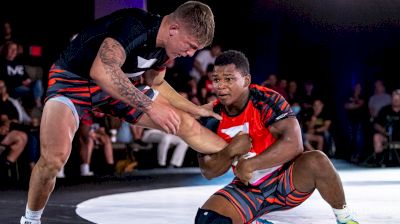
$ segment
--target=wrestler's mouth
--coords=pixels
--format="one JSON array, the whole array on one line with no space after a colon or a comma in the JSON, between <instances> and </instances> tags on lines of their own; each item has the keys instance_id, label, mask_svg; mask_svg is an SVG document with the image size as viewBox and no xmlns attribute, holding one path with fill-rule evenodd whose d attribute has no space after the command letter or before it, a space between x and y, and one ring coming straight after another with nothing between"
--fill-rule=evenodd
<instances>
[{"instance_id":1,"label":"wrestler's mouth","mask_svg":"<svg viewBox=\"0 0 400 224\"><path fill-rule=\"evenodd\" d=\"M217 94L218 98L223 99L225 99L229 97L229 94L218 94L218 96Z\"/></svg>"}]
</instances>

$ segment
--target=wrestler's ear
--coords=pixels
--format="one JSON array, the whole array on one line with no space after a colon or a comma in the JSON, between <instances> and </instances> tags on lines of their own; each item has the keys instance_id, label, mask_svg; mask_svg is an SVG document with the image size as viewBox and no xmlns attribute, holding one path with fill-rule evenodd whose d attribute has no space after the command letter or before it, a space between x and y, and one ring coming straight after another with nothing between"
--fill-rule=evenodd
<instances>
[{"instance_id":1,"label":"wrestler's ear","mask_svg":"<svg viewBox=\"0 0 400 224\"><path fill-rule=\"evenodd\" d=\"M177 34L179 30L179 24L175 23L174 23L170 25L169 28L169 36L173 36Z\"/></svg>"},{"instance_id":2,"label":"wrestler's ear","mask_svg":"<svg viewBox=\"0 0 400 224\"><path fill-rule=\"evenodd\" d=\"M245 79L244 86L244 87L248 87L251 83L251 76L252 75L248 74L244 76L244 81Z\"/></svg>"}]
</instances>

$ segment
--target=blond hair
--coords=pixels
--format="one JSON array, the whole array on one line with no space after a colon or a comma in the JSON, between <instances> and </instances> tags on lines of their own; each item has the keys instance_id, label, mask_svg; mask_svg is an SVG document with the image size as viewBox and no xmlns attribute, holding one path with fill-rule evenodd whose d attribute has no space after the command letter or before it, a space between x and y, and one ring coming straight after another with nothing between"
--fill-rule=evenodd
<instances>
[{"instance_id":1,"label":"blond hair","mask_svg":"<svg viewBox=\"0 0 400 224\"><path fill-rule=\"evenodd\" d=\"M187 32L197 39L198 43L201 45L207 46L211 44L214 36L215 25L214 18L212 11L209 6L203 3L196 1L188 1L181 5L173 12L170 15L173 21L182 23L185 27Z\"/></svg>"}]
</instances>

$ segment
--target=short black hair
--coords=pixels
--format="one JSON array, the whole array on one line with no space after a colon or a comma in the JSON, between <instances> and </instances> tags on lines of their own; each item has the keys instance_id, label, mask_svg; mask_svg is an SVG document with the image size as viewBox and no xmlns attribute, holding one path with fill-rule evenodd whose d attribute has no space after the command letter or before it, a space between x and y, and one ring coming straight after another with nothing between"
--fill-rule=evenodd
<instances>
[{"instance_id":1,"label":"short black hair","mask_svg":"<svg viewBox=\"0 0 400 224\"><path fill-rule=\"evenodd\" d=\"M206 72L213 72L214 68L214 64L210 63L210 65L209 63L206 69Z\"/></svg>"},{"instance_id":2,"label":"short black hair","mask_svg":"<svg viewBox=\"0 0 400 224\"><path fill-rule=\"evenodd\" d=\"M250 73L249 62L246 56L242 52L235 50L229 50L222 52L216 59L214 65L217 66L223 66L231 64L234 64L237 69L241 71L243 76L245 75L249 75Z\"/></svg>"}]
</instances>

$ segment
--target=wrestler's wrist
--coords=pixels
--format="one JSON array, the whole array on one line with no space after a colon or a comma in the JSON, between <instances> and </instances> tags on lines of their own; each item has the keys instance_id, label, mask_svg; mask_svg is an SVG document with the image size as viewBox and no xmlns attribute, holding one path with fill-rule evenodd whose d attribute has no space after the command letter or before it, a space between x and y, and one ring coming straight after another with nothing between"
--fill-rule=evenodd
<instances>
[{"instance_id":1,"label":"wrestler's wrist","mask_svg":"<svg viewBox=\"0 0 400 224\"><path fill-rule=\"evenodd\" d=\"M152 111L153 107L153 103L150 104L145 106L140 107L142 108L140 109L145 113L150 113L148 112Z\"/></svg>"},{"instance_id":2,"label":"wrestler's wrist","mask_svg":"<svg viewBox=\"0 0 400 224\"><path fill-rule=\"evenodd\" d=\"M256 159L255 161L254 157L246 159L246 161L244 161L248 171L253 172L256 170Z\"/></svg>"}]
</instances>

